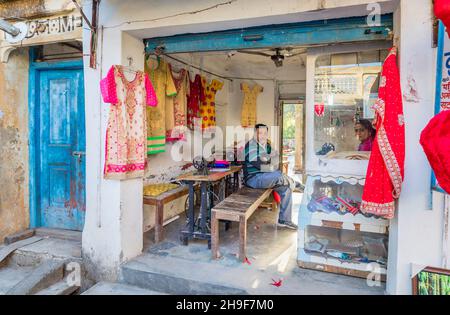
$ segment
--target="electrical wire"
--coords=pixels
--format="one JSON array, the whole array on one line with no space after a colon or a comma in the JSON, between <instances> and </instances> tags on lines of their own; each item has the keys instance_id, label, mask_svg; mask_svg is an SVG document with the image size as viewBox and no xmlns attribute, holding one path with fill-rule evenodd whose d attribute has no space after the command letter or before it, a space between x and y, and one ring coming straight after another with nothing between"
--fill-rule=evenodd
<instances>
[{"instance_id":1,"label":"electrical wire","mask_svg":"<svg viewBox=\"0 0 450 315\"><path fill-rule=\"evenodd\" d=\"M194 68L205 73L207 73L216 77L231 81L231 82L233 81L232 79L206 70L188 63L184 61L177 58L171 56L167 54L162 54L162 55L175 61L185 65L189 67Z\"/></svg>"},{"instance_id":2,"label":"electrical wire","mask_svg":"<svg viewBox=\"0 0 450 315\"><path fill-rule=\"evenodd\" d=\"M186 15L192 15L196 14L215 9L221 6L228 5L238 1L239 0L228 0L230 1L223 2L201 9L193 11L183 12L175 14L157 18L149 19L134 20L122 22L121 23L109 26L104 26L105 29L108 29L120 27L127 24L139 23L148 22L153 22L162 20L181 16Z\"/></svg>"}]
</instances>

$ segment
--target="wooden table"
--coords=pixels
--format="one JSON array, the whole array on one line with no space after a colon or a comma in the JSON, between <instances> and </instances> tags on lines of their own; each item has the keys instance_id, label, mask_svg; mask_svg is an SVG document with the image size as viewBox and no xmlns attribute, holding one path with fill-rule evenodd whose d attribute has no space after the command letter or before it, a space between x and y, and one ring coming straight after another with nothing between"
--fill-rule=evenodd
<instances>
[{"instance_id":1,"label":"wooden table","mask_svg":"<svg viewBox=\"0 0 450 315\"><path fill-rule=\"evenodd\" d=\"M192 172L179 176L176 180L186 183L189 188L189 198L188 223L185 230L182 230L180 237L184 245L188 245L189 238L203 239L208 240L208 247L211 248L211 234L208 230L207 221L208 213L214 205L212 203L213 198L210 196L211 202L208 207L208 189L210 185L218 182L222 185L219 194L219 202L225 199L227 193L236 191L239 188L238 175L243 166L231 166L228 170L221 172L210 172L209 175L200 175L196 172ZM195 183L200 183L201 194L200 217L201 215L200 226L200 231L195 231L194 195L195 194L194 187ZM228 179L233 175L234 180L231 189L227 189Z\"/></svg>"},{"instance_id":2,"label":"wooden table","mask_svg":"<svg viewBox=\"0 0 450 315\"><path fill-rule=\"evenodd\" d=\"M164 205L178 198L188 194L189 190L187 185L182 185L178 187L165 192L157 196L145 196L144 194L143 200L143 204L155 206L155 243L158 243L162 241L164 237L163 232L163 214Z\"/></svg>"}]
</instances>

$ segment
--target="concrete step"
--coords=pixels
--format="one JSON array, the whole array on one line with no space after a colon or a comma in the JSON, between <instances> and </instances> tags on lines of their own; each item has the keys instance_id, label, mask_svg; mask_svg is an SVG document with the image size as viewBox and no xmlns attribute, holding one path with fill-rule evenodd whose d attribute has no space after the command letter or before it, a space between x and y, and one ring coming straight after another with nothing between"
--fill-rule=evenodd
<instances>
[{"instance_id":1,"label":"concrete step","mask_svg":"<svg viewBox=\"0 0 450 315\"><path fill-rule=\"evenodd\" d=\"M99 282L95 285L81 294L82 295L165 295L164 293L152 291L134 286L122 283Z\"/></svg>"},{"instance_id":2,"label":"concrete step","mask_svg":"<svg viewBox=\"0 0 450 315\"><path fill-rule=\"evenodd\" d=\"M47 237L57 238L63 240L68 240L72 241L81 242L82 238L82 234L80 231L64 230L60 229L42 228L36 228L35 230L35 234L36 236Z\"/></svg>"},{"instance_id":3,"label":"concrete step","mask_svg":"<svg viewBox=\"0 0 450 315\"><path fill-rule=\"evenodd\" d=\"M151 290L172 294L188 295L205 294L225 295L247 294L243 286L236 285L228 279L243 276L236 273L236 269L220 266L213 264L196 261L192 261L171 257L167 257L149 254L144 254L123 265L121 269L120 282Z\"/></svg>"},{"instance_id":4,"label":"concrete step","mask_svg":"<svg viewBox=\"0 0 450 315\"><path fill-rule=\"evenodd\" d=\"M23 267L15 265L0 267L0 295L4 295L16 285L24 279L30 275L34 267Z\"/></svg>"},{"instance_id":5,"label":"concrete step","mask_svg":"<svg viewBox=\"0 0 450 315\"><path fill-rule=\"evenodd\" d=\"M73 285L69 285L67 279L62 279L62 280L36 293L35 295L70 295L74 293L81 288L79 287L81 286Z\"/></svg>"},{"instance_id":6,"label":"concrete step","mask_svg":"<svg viewBox=\"0 0 450 315\"><path fill-rule=\"evenodd\" d=\"M82 262L81 253L81 242L70 240L65 240L57 238L45 237L43 239L28 245L23 246L15 250L9 257L10 262L21 266L38 266L42 261L49 260L57 260L64 261L68 260ZM39 236L35 236L32 239ZM16 244L14 243L10 245Z\"/></svg>"},{"instance_id":7,"label":"concrete step","mask_svg":"<svg viewBox=\"0 0 450 315\"><path fill-rule=\"evenodd\" d=\"M50 286L59 281L63 278L64 274L64 269L65 265L64 262L58 261L44 261L36 268L23 279L6 292L6 295L31 295L36 293Z\"/></svg>"}]
</instances>

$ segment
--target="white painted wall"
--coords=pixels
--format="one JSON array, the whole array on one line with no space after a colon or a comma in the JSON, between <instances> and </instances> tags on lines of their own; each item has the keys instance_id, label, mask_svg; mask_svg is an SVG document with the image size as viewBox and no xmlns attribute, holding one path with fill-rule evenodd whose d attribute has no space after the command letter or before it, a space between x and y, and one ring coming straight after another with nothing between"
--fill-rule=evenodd
<instances>
[{"instance_id":1,"label":"white painted wall","mask_svg":"<svg viewBox=\"0 0 450 315\"><path fill-rule=\"evenodd\" d=\"M396 36L400 50L399 64L402 90L404 97L404 110L406 125L406 145L405 178L402 194L399 201L397 215L391 223L387 292L391 294L411 294L411 263L440 267L442 254L442 209L438 202L438 196L434 197L435 205L434 210L430 210L430 186L431 170L425 155L419 143L420 133L434 114L434 105L436 66L436 50L431 47L433 33L432 28L432 5L430 1L418 0L401 0L401 7L395 12ZM412 87L416 89L419 98L415 99L407 97Z\"/></svg>"},{"instance_id":2,"label":"white painted wall","mask_svg":"<svg viewBox=\"0 0 450 315\"><path fill-rule=\"evenodd\" d=\"M135 63L135 68L143 70L144 64L143 52L144 48L143 42L123 32L116 32L115 36L110 37L99 48L98 70L85 68L86 116L86 172L87 210L83 234L82 251L87 263L87 267L97 278L116 280L119 265L141 253L143 244L143 206L142 202L143 192L143 182L140 178L123 181L103 179L103 169L105 152L104 147L109 105L102 103L99 88L99 80L105 76L112 64L127 64L128 57L132 57ZM84 61L86 66L90 63L87 56ZM84 40L85 47L89 40ZM85 34L84 39L91 37Z\"/></svg>"}]
</instances>

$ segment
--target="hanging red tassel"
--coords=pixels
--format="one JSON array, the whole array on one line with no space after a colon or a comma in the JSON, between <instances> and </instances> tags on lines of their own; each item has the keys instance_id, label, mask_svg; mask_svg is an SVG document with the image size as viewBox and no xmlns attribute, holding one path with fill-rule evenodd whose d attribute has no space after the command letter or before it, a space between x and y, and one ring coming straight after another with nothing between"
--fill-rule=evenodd
<instances>
[{"instance_id":1,"label":"hanging red tassel","mask_svg":"<svg viewBox=\"0 0 450 315\"><path fill-rule=\"evenodd\" d=\"M447 31L449 38L450 36L450 0L435 0L434 5L434 12L436 17L441 20L446 27L446 31Z\"/></svg>"}]
</instances>

